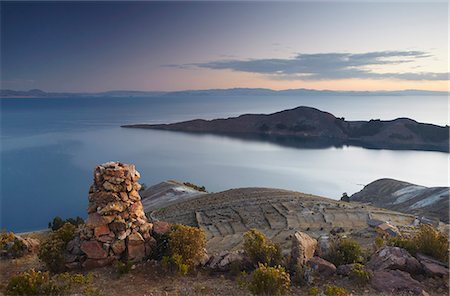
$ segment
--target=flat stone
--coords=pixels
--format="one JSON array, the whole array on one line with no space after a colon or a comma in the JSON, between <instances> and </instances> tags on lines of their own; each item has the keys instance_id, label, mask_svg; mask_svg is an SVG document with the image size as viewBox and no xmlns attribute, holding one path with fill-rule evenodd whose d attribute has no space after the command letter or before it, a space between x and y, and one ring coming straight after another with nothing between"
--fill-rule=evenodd
<instances>
[{"instance_id":1,"label":"flat stone","mask_svg":"<svg viewBox=\"0 0 450 296\"><path fill-rule=\"evenodd\" d=\"M430 296L424 289L424 286L419 282L412 278L411 275L406 272L399 270L378 270L373 273L371 280L371 285L376 289L380 291L385 292L391 293L407 291L412 292L416 295Z\"/></svg>"},{"instance_id":2,"label":"flat stone","mask_svg":"<svg viewBox=\"0 0 450 296\"><path fill-rule=\"evenodd\" d=\"M171 227L169 223L164 221L157 221L153 222L153 233L157 235L163 235L168 233L171 229Z\"/></svg>"},{"instance_id":3,"label":"flat stone","mask_svg":"<svg viewBox=\"0 0 450 296\"><path fill-rule=\"evenodd\" d=\"M108 226L109 225L101 225L94 228L94 235L97 237L104 236L102 235L107 235L111 232Z\"/></svg>"},{"instance_id":4,"label":"flat stone","mask_svg":"<svg viewBox=\"0 0 450 296\"><path fill-rule=\"evenodd\" d=\"M331 275L335 273L336 271L336 267L334 264L319 257L312 257L312 258L308 260L306 264L316 273L317 273L321 276L325 276L326 277Z\"/></svg>"},{"instance_id":5,"label":"flat stone","mask_svg":"<svg viewBox=\"0 0 450 296\"><path fill-rule=\"evenodd\" d=\"M433 276L448 278L449 276L449 268L443 263L427 256L421 254L417 254L417 256L416 256L420 263L423 269L428 276L435 277Z\"/></svg>"},{"instance_id":6,"label":"flat stone","mask_svg":"<svg viewBox=\"0 0 450 296\"><path fill-rule=\"evenodd\" d=\"M99 209L98 213L104 215L102 214L111 213L122 212L126 209L126 205L121 201L115 201L109 203L100 210Z\"/></svg>"},{"instance_id":7,"label":"flat stone","mask_svg":"<svg viewBox=\"0 0 450 296\"><path fill-rule=\"evenodd\" d=\"M82 264L82 267L85 269L90 269L102 267L109 265L113 262L114 258L110 257L102 259L95 259L89 258L85 260Z\"/></svg>"},{"instance_id":8,"label":"flat stone","mask_svg":"<svg viewBox=\"0 0 450 296\"><path fill-rule=\"evenodd\" d=\"M117 240L112 243L111 248L115 255L120 255L125 251L126 247L125 240Z\"/></svg>"},{"instance_id":9,"label":"flat stone","mask_svg":"<svg viewBox=\"0 0 450 296\"><path fill-rule=\"evenodd\" d=\"M90 214L89 214L87 219L86 222L86 226L92 228L108 224L114 220L115 216L104 216L97 213L92 213Z\"/></svg>"},{"instance_id":10,"label":"flat stone","mask_svg":"<svg viewBox=\"0 0 450 296\"><path fill-rule=\"evenodd\" d=\"M92 240L88 241L83 241L80 248L87 256L88 258L95 259L102 259L107 257L107 252L102 248L102 244L95 240Z\"/></svg>"}]
</instances>

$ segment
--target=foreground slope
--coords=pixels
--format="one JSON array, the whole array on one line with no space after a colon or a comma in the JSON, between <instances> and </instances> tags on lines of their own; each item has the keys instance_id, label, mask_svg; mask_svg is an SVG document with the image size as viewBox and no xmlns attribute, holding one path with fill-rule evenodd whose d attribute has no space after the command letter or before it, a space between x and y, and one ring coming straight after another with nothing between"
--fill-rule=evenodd
<instances>
[{"instance_id":1,"label":"foreground slope","mask_svg":"<svg viewBox=\"0 0 450 296\"><path fill-rule=\"evenodd\" d=\"M347 121L343 118L337 118L332 114L309 107L299 107L271 114L247 114L232 118L209 120L198 119L189 121L170 124L138 124L121 126L129 128L142 128L201 133L225 134L230 136L249 137L260 135L291 139L293 138L317 142L317 146L332 145L355 145L369 148L386 149L407 149L418 150L449 151L449 128L430 124L420 123L408 118L402 118L386 121L377 120L363 121Z\"/></svg>"},{"instance_id":2,"label":"foreground slope","mask_svg":"<svg viewBox=\"0 0 450 296\"><path fill-rule=\"evenodd\" d=\"M369 203L375 206L411 214L438 218L445 223L449 223L449 187L426 187L392 179L379 179L365 186L361 191L354 194L350 197L350 201Z\"/></svg>"},{"instance_id":3,"label":"foreground slope","mask_svg":"<svg viewBox=\"0 0 450 296\"><path fill-rule=\"evenodd\" d=\"M368 224L368 219L375 219L383 221L389 221L400 227L412 224L414 220L414 216L386 210L356 203L348 203L293 191L267 188L239 188L216 193L207 194L182 202L176 203L150 213L153 218L170 222L200 227L206 231L208 251L215 252L240 248L243 233L252 228L256 228L260 230L273 240L281 244L284 249L290 249L290 242L289 237L297 230L305 231L315 237L329 234L332 230L340 227L353 235L361 237L371 237L376 234Z\"/></svg>"}]
</instances>

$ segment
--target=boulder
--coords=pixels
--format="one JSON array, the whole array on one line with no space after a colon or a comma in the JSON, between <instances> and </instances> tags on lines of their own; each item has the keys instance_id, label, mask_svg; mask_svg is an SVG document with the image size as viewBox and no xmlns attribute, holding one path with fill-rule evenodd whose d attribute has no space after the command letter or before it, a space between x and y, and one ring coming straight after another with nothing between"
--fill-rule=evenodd
<instances>
[{"instance_id":1,"label":"boulder","mask_svg":"<svg viewBox=\"0 0 450 296\"><path fill-rule=\"evenodd\" d=\"M420 254L417 254L417 258L426 274L429 276L434 277L441 277L448 278L449 276L449 269L445 264L441 262L424 255Z\"/></svg>"},{"instance_id":2,"label":"boulder","mask_svg":"<svg viewBox=\"0 0 450 296\"><path fill-rule=\"evenodd\" d=\"M102 225L94 228L94 234L96 237L100 237L101 236L110 234L111 231L110 230L108 226L109 225Z\"/></svg>"},{"instance_id":3,"label":"boulder","mask_svg":"<svg viewBox=\"0 0 450 296\"><path fill-rule=\"evenodd\" d=\"M90 213L86 221L85 225L90 228L93 228L111 223L114 220L115 216L102 216L97 213Z\"/></svg>"},{"instance_id":4,"label":"boulder","mask_svg":"<svg viewBox=\"0 0 450 296\"><path fill-rule=\"evenodd\" d=\"M411 277L411 275L406 272L399 270L378 270L373 273L371 280L371 285L376 289L382 292L392 293L405 291L406 292L411 292L417 295L430 296L424 289L423 285Z\"/></svg>"},{"instance_id":5,"label":"boulder","mask_svg":"<svg viewBox=\"0 0 450 296\"><path fill-rule=\"evenodd\" d=\"M242 251L224 251L220 253L210 257L208 262L205 264L208 268L221 271L229 271L233 265L235 265L244 266L246 263L246 259Z\"/></svg>"},{"instance_id":6,"label":"boulder","mask_svg":"<svg viewBox=\"0 0 450 296\"><path fill-rule=\"evenodd\" d=\"M397 269L411 273L420 273L422 269L420 264L417 259L412 256L404 249L398 247L386 246L375 253L367 264L367 267L373 270L385 270L389 269L393 270Z\"/></svg>"},{"instance_id":7,"label":"boulder","mask_svg":"<svg viewBox=\"0 0 450 296\"><path fill-rule=\"evenodd\" d=\"M111 248L115 255L120 255L125 251L126 247L125 241L123 240L116 240L111 244Z\"/></svg>"},{"instance_id":8,"label":"boulder","mask_svg":"<svg viewBox=\"0 0 450 296\"><path fill-rule=\"evenodd\" d=\"M102 244L99 242L95 240L90 240L92 241L83 241L80 248L86 255L88 258L93 259L103 259L107 257L108 253L102 248Z\"/></svg>"},{"instance_id":9,"label":"boulder","mask_svg":"<svg viewBox=\"0 0 450 296\"><path fill-rule=\"evenodd\" d=\"M316 252L318 256L323 258L328 256L331 250L331 242L329 236L321 236L318 240L318 245L316 249Z\"/></svg>"},{"instance_id":10,"label":"boulder","mask_svg":"<svg viewBox=\"0 0 450 296\"><path fill-rule=\"evenodd\" d=\"M85 269L91 269L95 268L102 267L109 265L114 261L114 258L110 257L106 257L108 258L99 259L95 259L89 258L85 260L82 264L82 267Z\"/></svg>"},{"instance_id":11,"label":"boulder","mask_svg":"<svg viewBox=\"0 0 450 296\"><path fill-rule=\"evenodd\" d=\"M339 265L336 270L336 272L338 275L349 276L351 274L353 267L356 264L352 263L354 264L349 264Z\"/></svg>"},{"instance_id":12,"label":"boulder","mask_svg":"<svg viewBox=\"0 0 450 296\"><path fill-rule=\"evenodd\" d=\"M298 266L304 266L307 261L314 256L314 253L317 246L317 241L309 236L308 234L301 232L296 231L292 238L292 242L290 260L290 264L291 268Z\"/></svg>"},{"instance_id":13,"label":"boulder","mask_svg":"<svg viewBox=\"0 0 450 296\"><path fill-rule=\"evenodd\" d=\"M335 273L336 271L336 266L332 263L321 258L316 256L317 257L313 257L307 261L306 265L310 268L312 269L313 273L317 274L320 276L326 277L331 275Z\"/></svg>"},{"instance_id":14,"label":"boulder","mask_svg":"<svg viewBox=\"0 0 450 296\"><path fill-rule=\"evenodd\" d=\"M133 261L137 261L141 260L146 256L144 240L142 236L139 233L135 232L128 236L127 243L127 256L128 260Z\"/></svg>"},{"instance_id":15,"label":"boulder","mask_svg":"<svg viewBox=\"0 0 450 296\"><path fill-rule=\"evenodd\" d=\"M163 235L168 233L171 229L171 227L169 223L164 221L155 221L153 224L153 233L157 235Z\"/></svg>"}]
</instances>

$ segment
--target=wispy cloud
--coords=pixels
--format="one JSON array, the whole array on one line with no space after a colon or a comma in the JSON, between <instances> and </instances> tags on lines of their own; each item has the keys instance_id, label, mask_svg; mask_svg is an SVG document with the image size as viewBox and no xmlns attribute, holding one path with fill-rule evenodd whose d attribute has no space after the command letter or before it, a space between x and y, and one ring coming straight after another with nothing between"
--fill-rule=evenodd
<instances>
[{"instance_id":1,"label":"wispy cloud","mask_svg":"<svg viewBox=\"0 0 450 296\"><path fill-rule=\"evenodd\" d=\"M181 65L170 65L182 68L187 66L221 70L226 69L235 71L255 73L268 75L271 79L290 80L330 80L356 78L369 79L382 79L391 78L403 80L448 80L450 73L418 72L394 72L384 73L370 69L370 67L384 65L395 65L407 63L412 63L416 60L431 57L431 54L421 51L379 51L381 52L353 53L329 53L307 54L299 54L292 58L282 59L249 59L245 60L233 59L221 60L202 63L196 63Z\"/></svg>"}]
</instances>

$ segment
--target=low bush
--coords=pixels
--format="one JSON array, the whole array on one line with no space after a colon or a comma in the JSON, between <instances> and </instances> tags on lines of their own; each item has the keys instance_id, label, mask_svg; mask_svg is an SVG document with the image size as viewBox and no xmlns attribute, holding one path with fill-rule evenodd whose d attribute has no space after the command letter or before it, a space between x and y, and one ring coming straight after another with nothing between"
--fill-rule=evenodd
<instances>
[{"instance_id":1,"label":"low bush","mask_svg":"<svg viewBox=\"0 0 450 296\"><path fill-rule=\"evenodd\" d=\"M384 237L377 236L374 241L374 247L375 251L376 251L382 248L385 244L385 239L382 238Z\"/></svg>"},{"instance_id":2,"label":"low bush","mask_svg":"<svg viewBox=\"0 0 450 296\"><path fill-rule=\"evenodd\" d=\"M337 266L345 264L358 263L362 263L364 260L364 252L362 248L358 242L350 239L337 239L332 243L329 254L326 259L332 263Z\"/></svg>"},{"instance_id":3,"label":"low bush","mask_svg":"<svg viewBox=\"0 0 450 296\"><path fill-rule=\"evenodd\" d=\"M369 272L365 270L364 265L357 263L353 265L350 274L350 278L354 280L357 283L361 285L363 285L367 284L370 280L371 276Z\"/></svg>"},{"instance_id":4,"label":"low bush","mask_svg":"<svg viewBox=\"0 0 450 296\"><path fill-rule=\"evenodd\" d=\"M174 272L176 271L182 275L186 275L191 267L191 265L184 263L181 255L177 254L175 254L171 256L164 256L161 261L162 266L165 271Z\"/></svg>"},{"instance_id":5,"label":"low bush","mask_svg":"<svg viewBox=\"0 0 450 296\"><path fill-rule=\"evenodd\" d=\"M250 292L255 295L284 295L289 288L290 284L290 279L289 275L284 268L279 266L275 267L271 267L265 264L259 264L259 267L254 271L251 279L248 285Z\"/></svg>"},{"instance_id":6,"label":"low bush","mask_svg":"<svg viewBox=\"0 0 450 296\"><path fill-rule=\"evenodd\" d=\"M120 261L117 261L115 265L117 269L119 276L129 273L131 271L132 263L129 261L124 262Z\"/></svg>"},{"instance_id":7,"label":"low bush","mask_svg":"<svg viewBox=\"0 0 450 296\"><path fill-rule=\"evenodd\" d=\"M448 236L428 225L421 225L418 231L414 235L410 236L400 236L389 239L387 243L392 246L400 247L406 249L410 253L414 255L417 253L421 253L429 256L444 262L448 262L449 258L449 240Z\"/></svg>"},{"instance_id":8,"label":"low bush","mask_svg":"<svg viewBox=\"0 0 450 296\"><path fill-rule=\"evenodd\" d=\"M51 234L49 238L40 245L38 252L38 258L43 261L46 266L50 271L55 272L62 272L65 268L65 262L64 255L67 243L72 240L75 234L75 226L69 223L67 223L59 229Z\"/></svg>"},{"instance_id":9,"label":"low bush","mask_svg":"<svg viewBox=\"0 0 450 296\"><path fill-rule=\"evenodd\" d=\"M345 296L349 295L345 288L333 285L326 285L325 288L324 294L327 296Z\"/></svg>"},{"instance_id":10,"label":"low bush","mask_svg":"<svg viewBox=\"0 0 450 296\"><path fill-rule=\"evenodd\" d=\"M58 230L59 229L67 223L69 223L77 227L84 223L84 221L81 217L77 216L76 218L69 218L65 220L58 216L56 216L53 220L53 221L48 223L48 227L54 231Z\"/></svg>"},{"instance_id":11,"label":"low bush","mask_svg":"<svg viewBox=\"0 0 450 296\"><path fill-rule=\"evenodd\" d=\"M196 264L203 258L204 254L204 250L206 246L206 241L205 234L203 230L198 228L179 224L172 225L172 229L169 235L168 243L170 252L172 259L178 262L179 260L183 265L187 265L189 269Z\"/></svg>"},{"instance_id":12,"label":"low bush","mask_svg":"<svg viewBox=\"0 0 450 296\"><path fill-rule=\"evenodd\" d=\"M244 253L249 259L256 268L260 264L266 264L270 266L275 266L280 264L282 259L281 249L279 245L272 242L262 233L255 229L252 229L244 234Z\"/></svg>"}]
</instances>

